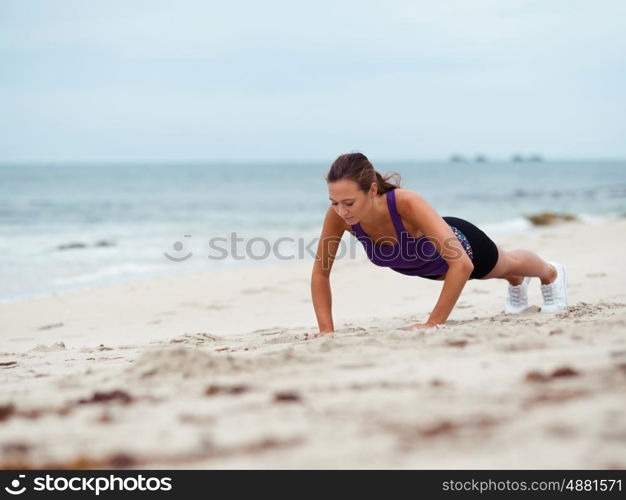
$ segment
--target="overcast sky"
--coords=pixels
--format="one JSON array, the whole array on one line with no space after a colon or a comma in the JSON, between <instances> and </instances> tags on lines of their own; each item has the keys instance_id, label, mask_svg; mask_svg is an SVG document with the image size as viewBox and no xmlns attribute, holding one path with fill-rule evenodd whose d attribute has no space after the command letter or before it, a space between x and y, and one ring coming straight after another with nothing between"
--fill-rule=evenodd
<instances>
[{"instance_id":1,"label":"overcast sky","mask_svg":"<svg viewBox=\"0 0 626 500\"><path fill-rule=\"evenodd\" d=\"M542 153L548 158L626 158L626 2L622 0L551 0L309 1L165 1L3 0L0 4L0 162L21 161L331 160L341 153L358 149L373 159L446 159L453 153L505 158L514 153Z\"/></svg>"}]
</instances>

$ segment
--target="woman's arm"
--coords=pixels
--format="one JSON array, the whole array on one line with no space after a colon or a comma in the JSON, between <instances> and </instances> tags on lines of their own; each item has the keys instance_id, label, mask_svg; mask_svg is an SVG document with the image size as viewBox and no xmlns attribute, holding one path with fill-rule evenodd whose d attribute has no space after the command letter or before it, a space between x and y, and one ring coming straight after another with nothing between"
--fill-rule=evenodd
<instances>
[{"instance_id":1,"label":"woman's arm","mask_svg":"<svg viewBox=\"0 0 626 500\"><path fill-rule=\"evenodd\" d=\"M427 321L426 326L432 326L445 323L453 309L466 283L474 268L473 263L456 237L446 222L422 196L404 189L397 204L398 211L402 217L419 227L424 234L435 247L437 251L446 261L448 266L440 296Z\"/></svg>"},{"instance_id":2,"label":"woman's arm","mask_svg":"<svg viewBox=\"0 0 626 500\"><path fill-rule=\"evenodd\" d=\"M346 225L330 206L329 206L323 225L311 277L311 287L312 299L320 333L330 333L334 331L334 326L332 316L332 297L330 283L330 273L343 233L346 229Z\"/></svg>"},{"instance_id":3,"label":"woman's arm","mask_svg":"<svg viewBox=\"0 0 626 500\"><path fill-rule=\"evenodd\" d=\"M454 307L461 293L473 270L473 264L472 267L467 269L461 266L450 267L446 274L443 287L440 296L425 325L432 326L439 324L444 324Z\"/></svg>"},{"instance_id":4,"label":"woman's arm","mask_svg":"<svg viewBox=\"0 0 626 500\"><path fill-rule=\"evenodd\" d=\"M320 333L329 333L334 332L334 326L332 316L332 297L329 278L318 274L313 274L311 281L311 290L313 303Z\"/></svg>"}]
</instances>

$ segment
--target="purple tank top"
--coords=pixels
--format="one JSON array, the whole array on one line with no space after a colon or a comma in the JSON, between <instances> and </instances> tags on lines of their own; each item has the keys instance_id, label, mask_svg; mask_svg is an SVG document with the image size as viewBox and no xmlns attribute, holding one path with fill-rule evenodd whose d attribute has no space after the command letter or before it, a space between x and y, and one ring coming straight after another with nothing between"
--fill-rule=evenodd
<instances>
[{"instance_id":1,"label":"purple tank top","mask_svg":"<svg viewBox=\"0 0 626 500\"><path fill-rule=\"evenodd\" d=\"M357 238L363 245L370 261L378 266L387 267L400 273L412 276L432 276L445 274L448 269L448 265L444 258L437 252L435 246L424 236L417 238L411 236L402 223L401 218L396 208L395 195L395 188L387 192L387 204L398 239L399 243L393 246L379 245L374 243L362 229L359 223L351 226ZM468 240L457 228L450 225L453 232L457 237L468 255L473 261L473 253Z\"/></svg>"}]
</instances>

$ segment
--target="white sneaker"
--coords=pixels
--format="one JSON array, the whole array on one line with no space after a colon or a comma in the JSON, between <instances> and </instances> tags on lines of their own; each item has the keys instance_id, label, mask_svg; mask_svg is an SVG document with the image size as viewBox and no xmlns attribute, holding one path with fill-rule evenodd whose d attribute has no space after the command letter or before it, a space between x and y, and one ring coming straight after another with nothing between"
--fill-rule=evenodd
<instances>
[{"instance_id":1,"label":"white sneaker","mask_svg":"<svg viewBox=\"0 0 626 500\"><path fill-rule=\"evenodd\" d=\"M508 293L505 305L505 313L510 314L517 314L522 312L528 307L527 294L528 285L530 282L531 277L524 277L523 282L519 285L508 285Z\"/></svg>"},{"instance_id":2,"label":"white sneaker","mask_svg":"<svg viewBox=\"0 0 626 500\"><path fill-rule=\"evenodd\" d=\"M544 303L540 310L541 312L550 313L558 311L567 307L566 288L566 282L565 269L562 264L554 262L548 262L557 269L557 277L552 283L545 285L541 284L541 292L543 296Z\"/></svg>"}]
</instances>

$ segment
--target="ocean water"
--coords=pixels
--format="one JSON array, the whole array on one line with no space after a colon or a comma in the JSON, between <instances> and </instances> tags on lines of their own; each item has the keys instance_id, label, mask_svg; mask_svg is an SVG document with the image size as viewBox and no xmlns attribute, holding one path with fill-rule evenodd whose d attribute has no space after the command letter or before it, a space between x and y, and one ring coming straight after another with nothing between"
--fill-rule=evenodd
<instances>
[{"instance_id":1,"label":"ocean water","mask_svg":"<svg viewBox=\"0 0 626 500\"><path fill-rule=\"evenodd\" d=\"M152 276L211 270L231 266L246 266L311 257L304 247L318 236L329 200L324 176L329 165L322 163L245 163L165 164L0 165L0 302ZM441 215L462 217L478 225L491 236L533 229L524 216L543 211L572 213L586 220L599 220L626 215L626 161L518 163L378 162L375 166L381 172L396 171L402 175L402 186L424 195Z\"/></svg>"}]
</instances>

